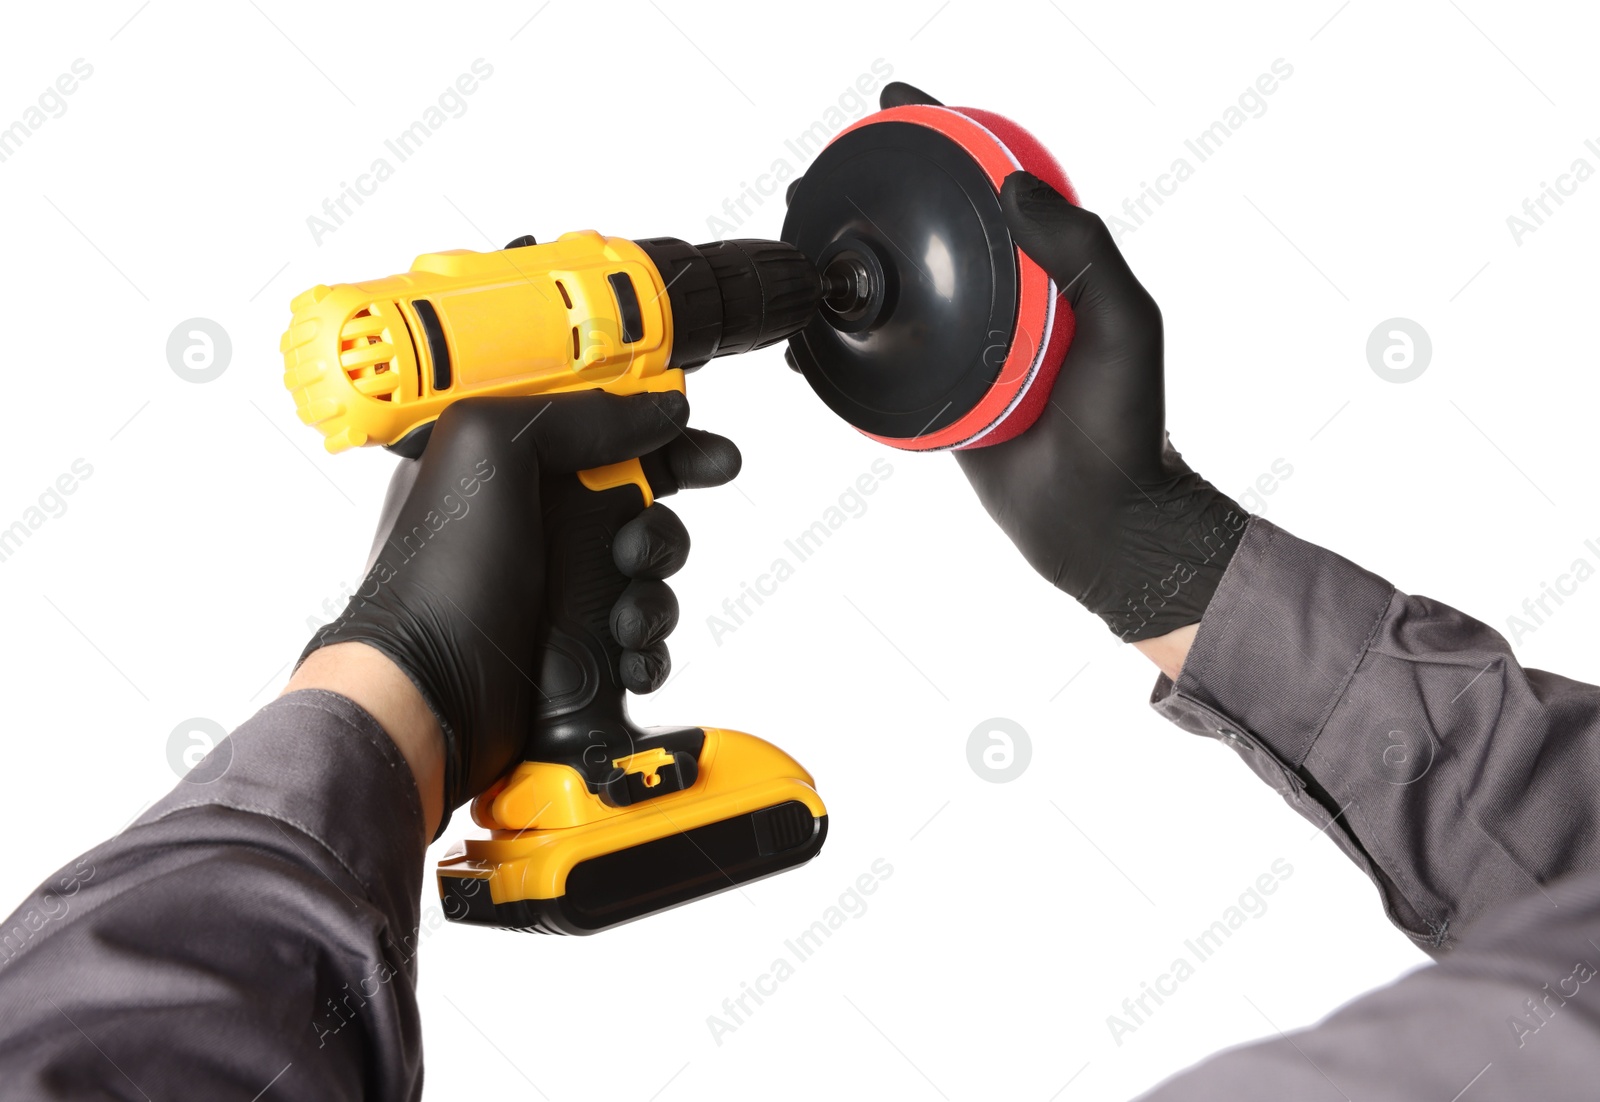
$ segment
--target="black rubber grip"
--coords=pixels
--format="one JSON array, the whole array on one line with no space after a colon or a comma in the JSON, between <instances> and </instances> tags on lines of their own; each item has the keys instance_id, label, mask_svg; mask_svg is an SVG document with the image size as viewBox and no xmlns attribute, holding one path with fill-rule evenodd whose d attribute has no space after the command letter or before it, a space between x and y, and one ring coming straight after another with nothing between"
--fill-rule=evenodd
<instances>
[{"instance_id":1,"label":"black rubber grip","mask_svg":"<svg viewBox=\"0 0 1600 1102\"><path fill-rule=\"evenodd\" d=\"M635 483L592 491L575 475L551 475L542 480L541 489L547 553L546 593L538 681L541 696L525 759L570 765L583 775L591 791L609 806L623 807L685 789L695 782L705 733L696 727L640 729L629 720L619 667L622 651L611 632L610 613L629 581L615 566L612 546L618 531L644 509L644 494ZM625 773L616 762L635 753L662 750L669 760L658 764L655 783L647 787L640 772Z\"/></svg>"},{"instance_id":2,"label":"black rubber grip","mask_svg":"<svg viewBox=\"0 0 1600 1102\"><path fill-rule=\"evenodd\" d=\"M588 489L574 474L549 475L540 482L547 552L544 636L538 681L542 693L530 753L539 760L580 764L587 777L598 781L607 773L612 752L627 753L637 731L627 718L618 667L622 651L610 632L610 612L629 581L615 566L611 547L617 531L641 512L645 503L639 487L630 484L599 491Z\"/></svg>"}]
</instances>

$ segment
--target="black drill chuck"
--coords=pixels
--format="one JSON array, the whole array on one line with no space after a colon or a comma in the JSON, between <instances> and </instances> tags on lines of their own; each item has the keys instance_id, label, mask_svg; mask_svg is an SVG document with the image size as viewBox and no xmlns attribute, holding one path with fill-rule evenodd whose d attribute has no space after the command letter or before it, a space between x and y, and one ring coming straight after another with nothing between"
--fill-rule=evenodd
<instances>
[{"instance_id":1,"label":"black drill chuck","mask_svg":"<svg viewBox=\"0 0 1600 1102\"><path fill-rule=\"evenodd\" d=\"M741 353L782 341L806 326L815 314L825 286L814 265L801 252L784 242L755 239L738 239L693 246L672 237L638 240L664 279L673 320L672 366L691 370L718 356Z\"/></svg>"}]
</instances>

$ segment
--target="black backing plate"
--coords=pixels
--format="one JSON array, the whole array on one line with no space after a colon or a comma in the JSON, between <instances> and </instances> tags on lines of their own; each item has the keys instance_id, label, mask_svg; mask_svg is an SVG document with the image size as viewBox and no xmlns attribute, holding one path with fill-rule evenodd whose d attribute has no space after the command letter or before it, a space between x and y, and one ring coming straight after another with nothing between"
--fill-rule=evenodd
<instances>
[{"instance_id":1,"label":"black backing plate","mask_svg":"<svg viewBox=\"0 0 1600 1102\"><path fill-rule=\"evenodd\" d=\"M1015 249L1003 219L998 194L981 167L953 139L920 124L888 121L862 126L830 143L800 180L789 207L781 236L815 262L840 238L855 237L871 244L889 271L888 303L881 321L865 332L847 333L833 328L823 311L790 340L794 358L810 385L832 410L855 427L882 436L911 439L948 426L970 411L989 392L1009 351L1018 311L1019 275Z\"/></svg>"}]
</instances>

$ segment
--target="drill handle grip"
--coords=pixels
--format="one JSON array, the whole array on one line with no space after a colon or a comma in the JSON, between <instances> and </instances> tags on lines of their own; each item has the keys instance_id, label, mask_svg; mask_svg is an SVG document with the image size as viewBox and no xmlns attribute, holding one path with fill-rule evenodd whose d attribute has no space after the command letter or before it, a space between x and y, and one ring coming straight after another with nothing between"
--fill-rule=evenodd
<instances>
[{"instance_id":1,"label":"drill handle grip","mask_svg":"<svg viewBox=\"0 0 1600 1102\"><path fill-rule=\"evenodd\" d=\"M627 717L619 665L623 651L611 632L610 614L629 581L615 565L612 545L618 531L652 502L654 495L639 459L576 474L550 474L541 481L541 501L546 539L546 586L538 674L541 697L527 757L573 765L595 782L608 775L616 758L630 754L640 732Z\"/></svg>"}]
</instances>

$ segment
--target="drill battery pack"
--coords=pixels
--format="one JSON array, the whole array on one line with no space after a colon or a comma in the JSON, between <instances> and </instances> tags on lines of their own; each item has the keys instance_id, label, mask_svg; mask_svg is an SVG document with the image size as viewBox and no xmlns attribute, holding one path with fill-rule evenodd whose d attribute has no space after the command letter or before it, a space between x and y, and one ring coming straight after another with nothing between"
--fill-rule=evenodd
<instances>
[{"instance_id":1,"label":"drill battery pack","mask_svg":"<svg viewBox=\"0 0 1600 1102\"><path fill-rule=\"evenodd\" d=\"M654 728L642 733L627 756L613 760L606 780L596 784L570 765L527 761L473 802L473 817L491 836L467 841L440 862L436 875L447 918L464 923L546 934L590 934L804 864L820 850L827 834L827 813L809 774L782 750L752 735L716 728Z\"/></svg>"}]
</instances>

